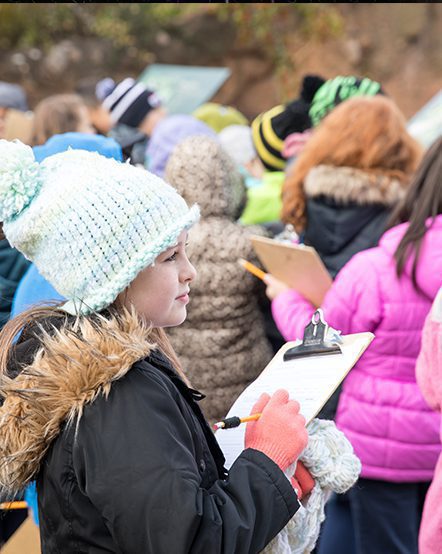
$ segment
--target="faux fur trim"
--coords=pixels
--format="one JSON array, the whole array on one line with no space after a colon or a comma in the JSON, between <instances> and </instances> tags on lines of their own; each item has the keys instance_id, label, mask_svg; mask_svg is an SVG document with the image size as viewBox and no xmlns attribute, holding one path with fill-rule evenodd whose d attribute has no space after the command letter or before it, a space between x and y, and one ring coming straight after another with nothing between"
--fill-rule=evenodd
<instances>
[{"instance_id":1,"label":"faux fur trim","mask_svg":"<svg viewBox=\"0 0 442 554\"><path fill-rule=\"evenodd\" d=\"M336 167L325 165L320 165L311 169L304 180L304 189L306 196L311 198L324 195L340 203L347 203L352 202L362 205L381 204L387 206L393 206L404 197L408 184L388 175L372 171L368 171L347 167Z\"/></svg>"},{"instance_id":2,"label":"faux fur trim","mask_svg":"<svg viewBox=\"0 0 442 554\"><path fill-rule=\"evenodd\" d=\"M122 316L107 318L100 316L93 322L85 318L78 321L71 329L63 328L51 336L46 333L42 333L42 346L38 351L32 364L26 367L16 379L10 380L0 388L5 400L0 412L0 488L12 494L23 488L38 472L41 462L51 443L59 433L62 423L78 424L86 404L93 402L98 395L108 396L112 382L124 376L135 362L147 356L156 346L147 340L148 330L134 313L125 312Z\"/></svg>"}]
</instances>

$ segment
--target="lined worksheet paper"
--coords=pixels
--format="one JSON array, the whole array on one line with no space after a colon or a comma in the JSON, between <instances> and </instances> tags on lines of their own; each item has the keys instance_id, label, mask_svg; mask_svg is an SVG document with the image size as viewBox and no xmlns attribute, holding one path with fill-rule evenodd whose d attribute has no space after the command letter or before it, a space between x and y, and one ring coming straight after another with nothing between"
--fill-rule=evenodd
<instances>
[{"instance_id":1,"label":"lined worksheet paper","mask_svg":"<svg viewBox=\"0 0 442 554\"><path fill-rule=\"evenodd\" d=\"M301 358L283 362L283 356L285 351L300 342L287 343L277 354L256 380L245 389L235 402L229 411L228 416L245 416L249 414L253 406L263 392L270 394L281 388L288 390L291 399L296 399L300 404L302 413L308 422L313 419L354 365L375 336L371 333L362 333L343 337L342 353ZM236 428L227 430L220 430L216 431L216 437L226 458L226 467L229 468L244 448L244 439L246 424Z\"/></svg>"}]
</instances>

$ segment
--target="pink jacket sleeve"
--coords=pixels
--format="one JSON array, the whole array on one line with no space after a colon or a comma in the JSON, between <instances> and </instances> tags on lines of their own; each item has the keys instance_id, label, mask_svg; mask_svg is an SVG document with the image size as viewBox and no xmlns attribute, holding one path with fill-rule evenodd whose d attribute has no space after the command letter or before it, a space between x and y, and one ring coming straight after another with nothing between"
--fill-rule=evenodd
<instances>
[{"instance_id":1,"label":"pink jacket sleeve","mask_svg":"<svg viewBox=\"0 0 442 554\"><path fill-rule=\"evenodd\" d=\"M324 299L322 306L327 323L344 334L371 331L375 330L382 317L382 306L379 289L379 277L372 250L356 254L342 269ZM277 326L286 341L303 337L303 331L315 309L313 305L294 290L289 290L277 296L272 303L272 313Z\"/></svg>"}]
</instances>

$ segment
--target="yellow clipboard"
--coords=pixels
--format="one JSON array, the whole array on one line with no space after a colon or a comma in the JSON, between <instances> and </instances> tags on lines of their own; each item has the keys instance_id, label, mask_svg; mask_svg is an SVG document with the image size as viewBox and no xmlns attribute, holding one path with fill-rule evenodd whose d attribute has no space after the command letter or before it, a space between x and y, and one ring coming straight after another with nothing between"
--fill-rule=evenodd
<instances>
[{"instance_id":1,"label":"yellow clipboard","mask_svg":"<svg viewBox=\"0 0 442 554\"><path fill-rule=\"evenodd\" d=\"M253 235L251 239L253 247L259 259L267 271L275 277L300 293L316 307L320 306L326 293L332 284L332 279L315 249L307 246L282 242L267 238Z\"/></svg>"}]
</instances>

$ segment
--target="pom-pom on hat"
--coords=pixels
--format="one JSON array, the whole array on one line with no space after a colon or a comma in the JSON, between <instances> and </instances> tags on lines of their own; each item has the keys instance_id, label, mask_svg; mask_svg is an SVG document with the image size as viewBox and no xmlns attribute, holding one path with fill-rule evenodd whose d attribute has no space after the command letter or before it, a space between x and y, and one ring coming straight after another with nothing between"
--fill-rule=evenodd
<instances>
[{"instance_id":1,"label":"pom-pom on hat","mask_svg":"<svg viewBox=\"0 0 442 554\"><path fill-rule=\"evenodd\" d=\"M284 141L288 135L296 132L301 133L312 126L309 114L310 103L316 92L325 82L321 77L313 75L306 75L302 81L300 97L286 105L277 106L268 111L261 114L252 122L252 137L257 152L266 169L273 171L283 171L287 161L283 156Z\"/></svg>"},{"instance_id":2,"label":"pom-pom on hat","mask_svg":"<svg viewBox=\"0 0 442 554\"><path fill-rule=\"evenodd\" d=\"M313 98L310 106L309 113L313 126L317 126L330 111L340 103L354 96L373 96L377 94L384 94L381 84L368 78L360 78L353 76L338 76L333 79L328 80L318 89Z\"/></svg>"},{"instance_id":3,"label":"pom-pom on hat","mask_svg":"<svg viewBox=\"0 0 442 554\"><path fill-rule=\"evenodd\" d=\"M117 84L113 90L106 90L107 95L102 102L103 107L109 111L113 124L121 123L134 128L138 127L150 111L161 106L161 101L155 92L146 88L142 83L137 82L131 78L126 78L121 83ZM100 90L99 94L104 92Z\"/></svg>"},{"instance_id":4,"label":"pom-pom on hat","mask_svg":"<svg viewBox=\"0 0 442 554\"><path fill-rule=\"evenodd\" d=\"M3 230L10 243L34 263L39 271L68 302L65 308L68 312L85 314L108 307L132 281L141 270L151 265L159 254L174 244L180 233L194 224L199 219L199 210L196 205L189 209L185 201L175 190L161 179L145 170L104 157L96 153L79 150L71 150L50 156L40 164L36 162L31 148L19 142L0 141L0 219L3 223Z\"/></svg>"}]
</instances>

